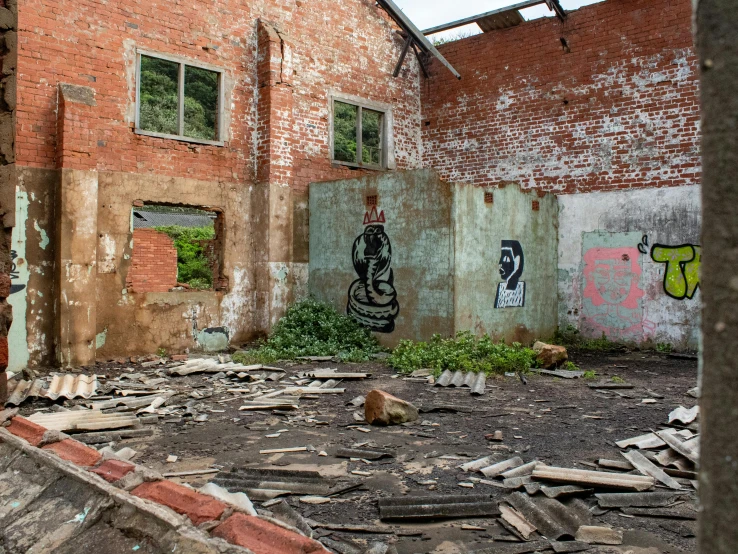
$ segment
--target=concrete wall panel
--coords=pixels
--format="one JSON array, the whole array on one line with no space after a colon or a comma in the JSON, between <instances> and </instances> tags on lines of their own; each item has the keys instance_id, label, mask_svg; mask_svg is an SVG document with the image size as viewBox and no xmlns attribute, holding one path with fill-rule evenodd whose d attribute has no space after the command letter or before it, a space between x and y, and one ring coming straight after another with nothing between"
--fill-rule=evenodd
<instances>
[{"instance_id":1,"label":"concrete wall panel","mask_svg":"<svg viewBox=\"0 0 738 554\"><path fill-rule=\"evenodd\" d=\"M699 285L701 210L699 186L607 192L560 196L559 285L559 321L561 326L576 325L586 336L599 337L603 333L610 339L652 344L664 343L680 349L696 349L698 345L700 294Z\"/></svg>"},{"instance_id":2,"label":"concrete wall panel","mask_svg":"<svg viewBox=\"0 0 738 554\"><path fill-rule=\"evenodd\" d=\"M487 191L479 187L457 185L455 199L455 326L457 331L470 330L479 335L488 334L494 338L527 343L552 336L556 328L557 295L556 290L557 224L557 208L556 197L550 194L542 197L535 193L521 191L517 185Z\"/></svg>"},{"instance_id":3,"label":"concrete wall panel","mask_svg":"<svg viewBox=\"0 0 738 554\"><path fill-rule=\"evenodd\" d=\"M394 347L400 339L427 340L436 332L446 336L453 333L453 248L451 228L452 188L440 180L432 169L409 172L384 173L361 179L312 184L310 188L310 257L309 292L318 299L329 302L342 312L346 312L350 294L354 299L355 312L373 322L374 328L385 328L377 334L383 344ZM366 206L367 196L377 196L376 212L372 215L372 206ZM375 279L362 280L361 274L368 272L375 275ZM365 218L385 220L380 224L373 224ZM373 296L377 301L374 306L368 306ZM395 290L396 304L389 300ZM367 232L377 237L368 237Z\"/></svg>"}]
</instances>

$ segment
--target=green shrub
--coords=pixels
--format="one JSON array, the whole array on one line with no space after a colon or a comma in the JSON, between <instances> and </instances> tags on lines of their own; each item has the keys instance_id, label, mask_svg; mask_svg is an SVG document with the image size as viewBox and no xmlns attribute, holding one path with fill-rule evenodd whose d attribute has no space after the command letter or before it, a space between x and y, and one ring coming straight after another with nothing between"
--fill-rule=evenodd
<instances>
[{"instance_id":1,"label":"green shrub","mask_svg":"<svg viewBox=\"0 0 738 554\"><path fill-rule=\"evenodd\" d=\"M401 373L409 373L417 369L432 369L438 376L443 370L482 372L488 374L502 374L506 372L514 372L527 371L536 364L536 355L534 351L517 343L510 345L494 342L488 335L478 339L469 332L460 332L453 338L443 338L437 334L428 342L417 342L402 340L389 359L389 364Z\"/></svg>"},{"instance_id":2,"label":"green shrub","mask_svg":"<svg viewBox=\"0 0 738 554\"><path fill-rule=\"evenodd\" d=\"M289 360L304 356L339 356L343 361L352 362L367 361L371 355L382 351L376 339L367 329L360 326L353 318L339 313L330 305L310 299L293 304L274 327L268 339L257 349L234 354L233 359L239 363L271 363L278 360Z\"/></svg>"},{"instance_id":3,"label":"green shrub","mask_svg":"<svg viewBox=\"0 0 738 554\"><path fill-rule=\"evenodd\" d=\"M212 287L213 281L212 269L200 241L207 241L215 239L215 231L213 226L191 228L179 226L156 227L158 232L163 232L173 239L178 258L178 282L188 284L195 289L208 289Z\"/></svg>"},{"instance_id":4,"label":"green shrub","mask_svg":"<svg viewBox=\"0 0 738 554\"><path fill-rule=\"evenodd\" d=\"M611 341L603 334L601 338L593 339L583 338L580 331L573 326L569 325L564 329L560 329L555 333L554 337L550 342L554 344L563 346L567 348L582 351L592 351L609 352L623 350L627 348L623 343L615 342Z\"/></svg>"}]
</instances>

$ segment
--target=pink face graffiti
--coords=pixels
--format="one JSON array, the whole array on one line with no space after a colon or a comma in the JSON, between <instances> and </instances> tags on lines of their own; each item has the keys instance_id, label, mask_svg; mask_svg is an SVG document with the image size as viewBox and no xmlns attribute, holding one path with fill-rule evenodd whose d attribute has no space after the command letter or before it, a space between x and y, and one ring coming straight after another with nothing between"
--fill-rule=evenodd
<instances>
[{"instance_id":1,"label":"pink face graffiti","mask_svg":"<svg viewBox=\"0 0 738 554\"><path fill-rule=\"evenodd\" d=\"M584 298L589 299L595 307L605 304L633 310L639 307L639 300L646 293L638 287L642 270L638 263L639 250L630 247L610 248L599 247L590 249L584 256L585 265L584 272L585 281Z\"/></svg>"}]
</instances>

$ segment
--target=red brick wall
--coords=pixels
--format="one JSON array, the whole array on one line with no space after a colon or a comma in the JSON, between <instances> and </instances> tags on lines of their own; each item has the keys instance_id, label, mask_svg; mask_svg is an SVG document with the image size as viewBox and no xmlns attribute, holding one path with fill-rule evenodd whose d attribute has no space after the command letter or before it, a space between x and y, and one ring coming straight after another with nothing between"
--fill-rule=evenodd
<instances>
[{"instance_id":1,"label":"red brick wall","mask_svg":"<svg viewBox=\"0 0 738 554\"><path fill-rule=\"evenodd\" d=\"M440 170L445 179L485 186L518 181L522 186L565 193L613 189L672 186L699 183L700 173L700 143L697 61L693 47L690 0L610 0L573 11L563 24L554 18L531 21L511 29L491 32L445 45L439 49L463 76L459 82L434 60L431 79L421 84L424 163ZM566 53L560 38L565 38L570 52Z\"/></svg>"},{"instance_id":2,"label":"red brick wall","mask_svg":"<svg viewBox=\"0 0 738 554\"><path fill-rule=\"evenodd\" d=\"M264 129L257 129L254 103L258 86L256 71L256 19L272 22L291 44L290 77L295 99L291 112L282 114L292 142L292 186L304 190L310 181L344 178L358 173L330 164L328 137L328 97L330 90L393 105L397 163L401 169L420 166L419 96L416 64L411 59L398 79L391 77L403 40L396 34L385 13L370 0L327 1L257 0L217 0L213 2L154 0L143 3L137 0L20 0L18 111L18 164L28 167L53 168L56 136L57 85L61 82L92 87L96 92L97 169L186 177L219 182L254 182L254 153ZM137 135L133 132L135 89L135 51L136 47L155 52L177 55L226 69L228 111L227 146L219 147Z\"/></svg>"},{"instance_id":3,"label":"red brick wall","mask_svg":"<svg viewBox=\"0 0 738 554\"><path fill-rule=\"evenodd\" d=\"M135 229L133 233L133 250L130 268L127 277L127 287L130 292L167 292L177 285L177 252L172 239L166 234L150 229Z\"/></svg>"}]
</instances>

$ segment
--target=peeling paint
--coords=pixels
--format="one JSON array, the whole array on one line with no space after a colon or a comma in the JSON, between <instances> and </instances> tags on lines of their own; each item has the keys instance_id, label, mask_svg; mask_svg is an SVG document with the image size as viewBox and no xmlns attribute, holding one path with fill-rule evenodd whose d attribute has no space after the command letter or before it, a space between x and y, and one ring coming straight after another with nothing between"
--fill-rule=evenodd
<instances>
[{"instance_id":1,"label":"peeling paint","mask_svg":"<svg viewBox=\"0 0 738 554\"><path fill-rule=\"evenodd\" d=\"M45 250L49 243L49 238L45 230L44 230L39 226L37 221L34 221L34 229L40 234L41 238L39 245L41 249Z\"/></svg>"},{"instance_id":2,"label":"peeling paint","mask_svg":"<svg viewBox=\"0 0 738 554\"><path fill-rule=\"evenodd\" d=\"M97 334L96 337L96 347L97 349L102 348L105 344L107 336L107 328L102 331L102 332Z\"/></svg>"},{"instance_id":3,"label":"peeling paint","mask_svg":"<svg viewBox=\"0 0 738 554\"><path fill-rule=\"evenodd\" d=\"M28 335L27 326L28 294L29 269L26 257L27 245L27 237L26 228L28 221L29 198L26 192L18 187L16 191L16 223L11 236L11 248L16 256L14 260L15 268L11 275L12 288L8 302L13 308L13 322L8 333L9 353L8 371L18 372L28 366L29 359Z\"/></svg>"}]
</instances>

